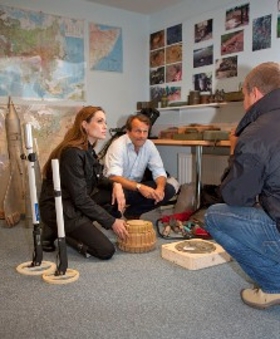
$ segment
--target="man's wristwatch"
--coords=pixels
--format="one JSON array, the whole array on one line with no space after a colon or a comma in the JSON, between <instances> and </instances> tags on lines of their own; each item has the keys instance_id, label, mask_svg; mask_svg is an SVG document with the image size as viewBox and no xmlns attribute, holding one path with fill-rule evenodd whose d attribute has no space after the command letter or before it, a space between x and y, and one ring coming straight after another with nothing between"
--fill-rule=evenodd
<instances>
[{"instance_id":1,"label":"man's wristwatch","mask_svg":"<svg viewBox=\"0 0 280 339\"><path fill-rule=\"evenodd\" d=\"M139 183L137 183L136 186L136 190L139 191L142 185Z\"/></svg>"}]
</instances>

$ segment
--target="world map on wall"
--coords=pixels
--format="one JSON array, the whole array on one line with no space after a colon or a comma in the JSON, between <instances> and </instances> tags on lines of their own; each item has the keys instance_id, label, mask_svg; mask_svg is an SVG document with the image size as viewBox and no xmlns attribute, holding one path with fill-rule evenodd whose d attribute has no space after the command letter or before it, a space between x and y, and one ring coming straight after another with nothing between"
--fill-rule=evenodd
<instances>
[{"instance_id":1,"label":"world map on wall","mask_svg":"<svg viewBox=\"0 0 280 339\"><path fill-rule=\"evenodd\" d=\"M18 9L0 5L0 96L3 97L12 96L27 99L62 100L85 101L85 70L84 47L84 21L46 14L41 12L37 12Z\"/></svg>"},{"instance_id":2,"label":"world map on wall","mask_svg":"<svg viewBox=\"0 0 280 339\"><path fill-rule=\"evenodd\" d=\"M89 26L89 62L91 70L96 70L114 72L123 72L123 57L122 34L122 29L105 25L90 23Z\"/></svg>"},{"instance_id":3,"label":"world map on wall","mask_svg":"<svg viewBox=\"0 0 280 339\"><path fill-rule=\"evenodd\" d=\"M33 150L37 153L41 170L44 165L50 153L62 140L67 130L71 127L76 114L80 109L82 107L67 107L51 106L44 104L32 104L30 105L14 105L16 112L17 112L21 127L21 139L24 152L26 152L24 136L24 125L29 122L32 126L32 135L34 139ZM0 105L0 179L9 163L8 147L5 124L6 115L9 112L7 106Z\"/></svg>"}]
</instances>

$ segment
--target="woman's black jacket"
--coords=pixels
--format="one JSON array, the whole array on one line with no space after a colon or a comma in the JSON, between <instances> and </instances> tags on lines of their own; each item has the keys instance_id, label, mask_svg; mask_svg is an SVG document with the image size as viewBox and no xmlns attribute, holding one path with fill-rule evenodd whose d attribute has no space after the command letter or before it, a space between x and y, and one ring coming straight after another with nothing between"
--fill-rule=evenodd
<instances>
[{"instance_id":1,"label":"woman's black jacket","mask_svg":"<svg viewBox=\"0 0 280 339\"><path fill-rule=\"evenodd\" d=\"M69 233L81 225L89 221L96 221L102 226L107 229L111 228L115 220L106 210L95 202L90 196L101 186L111 190L112 184L109 180L102 175L102 167L99 163L96 154L90 144L87 151L72 147L64 149L59 160L61 188L63 208L65 233ZM52 179L44 179L42 185L39 203L40 216L43 222L53 228L56 227L54 192L53 183Z\"/></svg>"}]
</instances>

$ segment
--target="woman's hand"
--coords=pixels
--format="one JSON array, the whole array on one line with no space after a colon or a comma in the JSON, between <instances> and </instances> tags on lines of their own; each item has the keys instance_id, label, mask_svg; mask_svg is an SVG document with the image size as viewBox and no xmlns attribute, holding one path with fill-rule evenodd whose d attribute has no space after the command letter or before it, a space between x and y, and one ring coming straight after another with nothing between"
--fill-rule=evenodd
<instances>
[{"instance_id":1,"label":"woman's hand","mask_svg":"<svg viewBox=\"0 0 280 339\"><path fill-rule=\"evenodd\" d=\"M120 239L125 240L129 237L128 230L127 232L126 224L125 220L120 219L116 219L113 225L112 224L112 229L114 232Z\"/></svg>"},{"instance_id":2,"label":"woman's hand","mask_svg":"<svg viewBox=\"0 0 280 339\"><path fill-rule=\"evenodd\" d=\"M126 202L125 197L122 186L120 183L114 183L113 185L112 200L112 204L113 206L116 202L118 206L118 210L122 213L124 212L126 206Z\"/></svg>"}]
</instances>

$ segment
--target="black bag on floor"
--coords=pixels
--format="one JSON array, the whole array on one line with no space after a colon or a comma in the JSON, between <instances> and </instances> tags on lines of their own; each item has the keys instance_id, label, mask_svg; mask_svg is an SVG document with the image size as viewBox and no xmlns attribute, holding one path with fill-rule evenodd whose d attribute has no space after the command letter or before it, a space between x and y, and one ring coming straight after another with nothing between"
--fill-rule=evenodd
<instances>
[{"instance_id":1,"label":"black bag on floor","mask_svg":"<svg viewBox=\"0 0 280 339\"><path fill-rule=\"evenodd\" d=\"M220 191L220 186L218 185L207 184L202 186L201 195L201 202L200 207L202 208L206 208L214 204L221 203L223 203L224 202Z\"/></svg>"}]
</instances>

